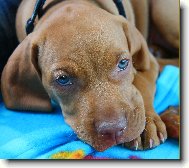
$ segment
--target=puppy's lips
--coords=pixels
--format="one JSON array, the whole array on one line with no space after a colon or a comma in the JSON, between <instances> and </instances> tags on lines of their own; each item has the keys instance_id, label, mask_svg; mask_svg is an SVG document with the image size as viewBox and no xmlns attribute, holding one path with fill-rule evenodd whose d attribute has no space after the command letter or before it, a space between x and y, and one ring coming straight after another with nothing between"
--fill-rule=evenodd
<instances>
[{"instance_id":1,"label":"puppy's lips","mask_svg":"<svg viewBox=\"0 0 189 168\"><path fill-rule=\"evenodd\" d=\"M120 144L124 142L124 137L122 136L117 136L113 137L112 135L98 135L98 141L95 146L92 146L98 151L103 151L115 145L116 145Z\"/></svg>"},{"instance_id":2,"label":"puppy's lips","mask_svg":"<svg viewBox=\"0 0 189 168\"><path fill-rule=\"evenodd\" d=\"M109 148L115 145L116 145L116 141L108 140L109 139L105 140L107 141L99 142L97 145L93 146L96 150L100 152L104 151Z\"/></svg>"}]
</instances>

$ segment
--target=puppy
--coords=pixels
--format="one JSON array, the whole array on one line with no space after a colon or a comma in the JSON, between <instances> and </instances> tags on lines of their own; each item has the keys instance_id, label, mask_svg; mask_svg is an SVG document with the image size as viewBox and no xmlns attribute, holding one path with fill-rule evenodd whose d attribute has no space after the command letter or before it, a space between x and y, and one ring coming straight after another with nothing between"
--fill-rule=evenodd
<instances>
[{"instance_id":1,"label":"puppy","mask_svg":"<svg viewBox=\"0 0 189 168\"><path fill-rule=\"evenodd\" d=\"M155 59L149 52L145 39L135 26L134 15L130 1L124 1L124 5L128 18L126 19L118 14L118 11L113 1L89 0L73 0L63 1L53 4L54 0L48 0L45 7L50 7L36 23L34 31L26 37L25 28L26 21L31 15L35 1L31 0L23 0L18 11L17 18L17 32L20 43L9 59L2 73L1 88L4 101L7 108L15 110L41 111L48 112L52 110L51 99L59 104L62 110L65 120L73 129L80 139L86 142L99 151L103 151L112 146L118 144L123 144L131 149L140 150L153 148L164 142L167 138L167 134L165 126L161 119L155 112L153 106L156 79L159 71L159 67Z\"/></svg>"}]
</instances>

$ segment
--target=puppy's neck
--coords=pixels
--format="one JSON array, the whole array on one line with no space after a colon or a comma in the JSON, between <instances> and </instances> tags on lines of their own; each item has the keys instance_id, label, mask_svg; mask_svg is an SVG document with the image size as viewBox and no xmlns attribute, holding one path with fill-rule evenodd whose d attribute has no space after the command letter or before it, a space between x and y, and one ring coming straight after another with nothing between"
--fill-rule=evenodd
<instances>
[{"instance_id":1,"label":"puppy's neck","mask_svg":"<svg viewBox=\"0 0 189 168\"><path fill-rule=\"evenodd\" d=\"M34 30L34 32L37 27L40 27L41 23L46 20L46 18L63 5L65 5L71 3L89 3L89 5L93 5L103 9L110 13L114 15L119 15L119 12L113 0L46 0L46 2L42 10L42 14L40 18L37 17L35 21ZM16 22L17 36L20 42L27 36L25 29L26 24L28 19L32 16L32 14L35 4L36 1L32 0L28 0L22 2L18 10L17 15Z\"/></svg>"},{"instance_id":2,"label":"puppy's neck","mask_svg":"<svg viewBox=\"0 0 189 168\"><path fill-rule=\"evenodd\" d=\"M118 15L119 13L119 12L114 2L112 1L114 0L77 0L77 2L80 1L82 1L90 3L99 7L115 15ZM43 12L45 12L50 8L56 5L57 4L62 2L66 4L68 3L72 3L75 1L73 0L47 0L45 6L44 4L45 11Z\"/></svg>"},{"instance_id":3,"label":"puppy's neck","mask_svg":"<svg viewBox=\"0 0 189 168\"><path fill-rule=\"evenodd\" d=\"M114 15L119 15L119 11L117 6L116 5L113 0L47 0L42 9L39 9L36 14L37 14L38 18L35 18L35 20L33 20L33 22L31 26L34 27L40 22L42 23L43 21L42 22L40 21L43 16L47 15L47 16L51 14L52 11L56 11L56 10L64 5L76 3L85 3L91 5L93 5L99 8L101 8ZM34 30L29 30L29 32L27 28L27 34L31 33ZM34 24L35 21L35 26ZM29 26L28 24L27 26ZM33 14L34 16L34 13Z\"/></svg>"}]
</instances>

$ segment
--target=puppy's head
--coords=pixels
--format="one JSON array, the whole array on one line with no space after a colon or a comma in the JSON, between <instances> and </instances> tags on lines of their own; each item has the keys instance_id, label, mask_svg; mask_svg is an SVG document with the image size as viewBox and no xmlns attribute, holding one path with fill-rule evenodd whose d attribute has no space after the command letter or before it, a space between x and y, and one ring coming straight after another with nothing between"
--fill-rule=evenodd
<instances>
[{"instance_id":1,"label":"puppy's head","mask_svg":"<svg viewBox=\"0 0 189 168\"><path fill-rule=\"evenodd\" d=\"M2 79L2 91L5 103L8 108L20 110L51 111L50 99L56 101L61 107L66 121L73 129L77 133L78 137L91 145L97 150L102 151L113 145L131 141L142 133L145 125L145 114L142 96L133 83L136 71L143 71L149 68L149 59L147 47L142 37L135 27L130 24L123 18L119 16L114 16L103 10L92 6L80 5L67 5L58 10L44 21L42 19L41 27L37 27L35 32L29 35L18 47L10 58L3 72Z\"/></svg>"}]
</instances>

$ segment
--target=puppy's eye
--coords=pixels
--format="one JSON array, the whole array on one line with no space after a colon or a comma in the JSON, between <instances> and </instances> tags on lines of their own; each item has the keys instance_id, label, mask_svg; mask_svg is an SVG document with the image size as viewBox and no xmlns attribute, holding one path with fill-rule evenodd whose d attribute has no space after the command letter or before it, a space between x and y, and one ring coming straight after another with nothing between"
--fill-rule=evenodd
<instances>
[{"instance_id":1,"label":"puppy's eye","mask_svg":"<svg viewBox=\"0 0 189 168\"><path fill-rule=\"evenodd\" d=\"M119 67L120 71L124 70L128 67L129 63L129 59L122 59L118 64L118 69Z\"/></svg>"},{"instance_id":2,"label":"puppy's eye","mask_svg":"<svg viewBox=\"0 0 189 168\"><path fill-rule=\"evenodd\" d=\"M66 75L61 75L63 76L59 76L56 80L57 83L63 86L71 85L72 83L70 77Z\"/></svg>"}]
</instances>

